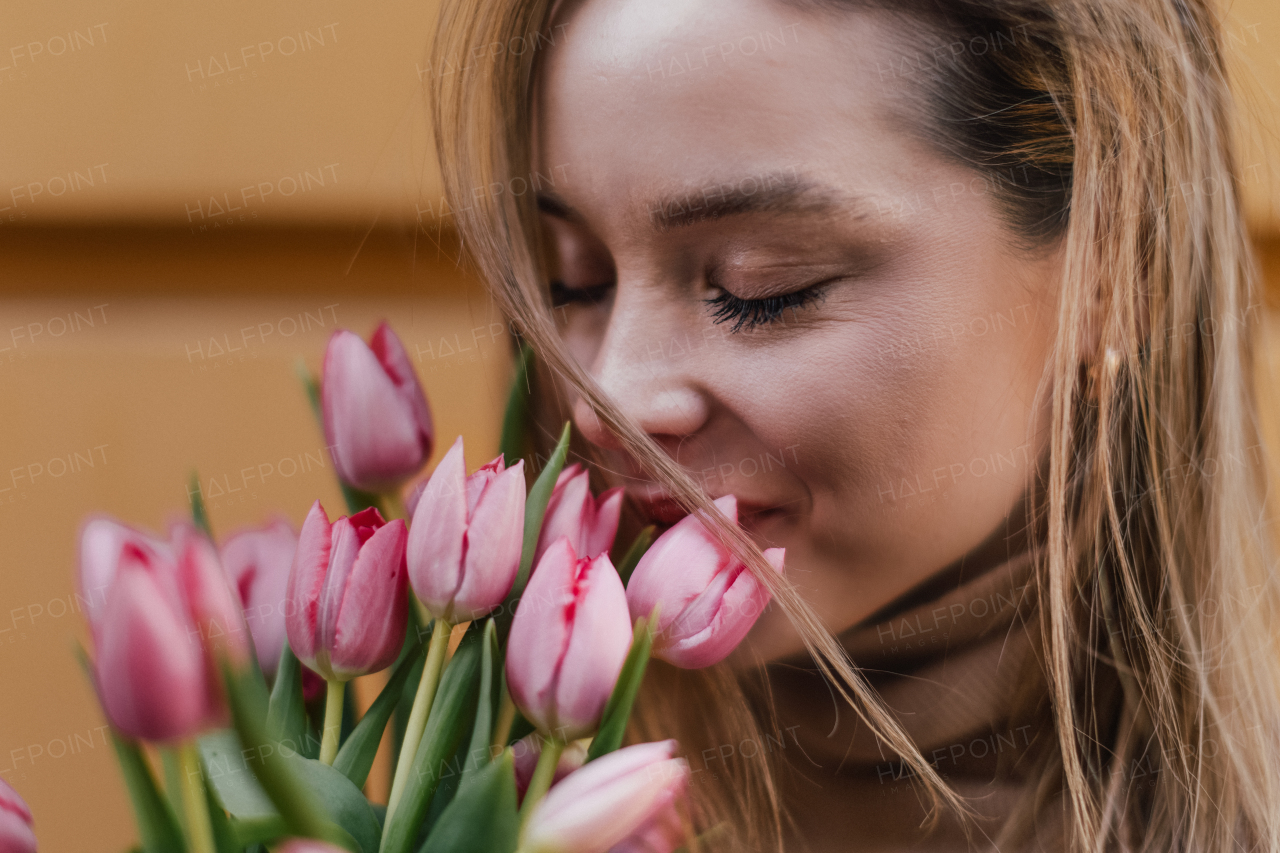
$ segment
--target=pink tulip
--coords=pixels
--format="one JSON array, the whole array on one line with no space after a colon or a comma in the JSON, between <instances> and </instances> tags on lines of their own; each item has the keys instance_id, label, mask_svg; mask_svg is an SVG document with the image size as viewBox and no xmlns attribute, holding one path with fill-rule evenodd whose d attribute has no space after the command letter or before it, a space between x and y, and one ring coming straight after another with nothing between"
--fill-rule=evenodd
<instances>
[{"instance_id":1,"label":"pink tulip","mask_svg":"<svg viewBox=\"0 0 1280 853\"><path fill-rule=\"evenodd\" d=\"M368 345L349 330L337 330L330 339L323 359L322 400L324 430L340 478L351 485L370 492L392 492L421 469L433 450L434 430L429 405L412 365L398 337L385 322L378 326Z\"/></svg>"},{"instance_id":2,"label":"pink tulip","mask_svg":"<svg viewBox=\"0 0 1280 853\"><path fill-rule=\"evenodd\" d=\"M115 576L122 550L126 544L156 560L172 561L172 550L169 544L151 535L123 524L107 516L92 516L82 525L80 535L77 579L77 592L91 629L96 632L106 601L107 592Z\"/></svg>"},{"instance_id":3,"label":"pink tulip","mask_svg":"<svg viewBox=\"0 0 1280 853\"><path fill-rule=\"evenodd\" d=\"M329 681L342 681L387 668L396 658L404 640L407 616L405 557L406 526L401 519L386 523L376 509L370 508L331 523L319 501L315 502L303 525L287 587L285 613L286 632L292 649L301 661Z\"/></svg>"},{"instance_id":4,"label":"pink tulip","mask_svg":"<svg viewBox=\"0 0 1280 853\"><path fill-rule=\"evenodd\" d=\"M36 853L37 844L33 829L33 817L25 802L8 783L0 778L0 853Z\"/></svg>"},{"instance_id":5,"label":"pink tulip","mask_svg":"<svg viewBox=\"0 0 1280 853\"><path fill-rule=\"evenodd\" d=\"M407 550L408 574L415 594L431 614L451 623L473 620L487 614L502 603L513 584L521 559L526 495L522 461L506 469L501 455L469 476L466 475L462 438L458 438L432 475L414 509Z\"/></svg>"},{"instance_id":6,"label":"pink tulip","mask_svg":"<svg viewBox=\"0 0 1280 853\"><path fill-rule=\"evenodd\" d=\"M285 640L285 609L288 581L298 539L291 525L281 518L263 527L241 532L229 538L221 548L222 563L232 587L237 591L252 636L259 665L268 678L274 677Z\"/></svg>"},{"instance_id":7,"label":"pink tulip","mask_svg":"<svg viewBox=\"0 0 1280 853\"><path fill-rule=\"evenodd\" d=\"M518 798L522 800L536 769L541 753L545 738L535 732L524 737L512 746L513 761ZM588 740L578 740L568 744L561 753L553 777L552 783L558 782L579 768L586 762Z\"/></svg>"},{"instance_id":8,"label":"pink tulip","mask_svg":"<svg viewBox=\"0 0 1280 853\"><path fill-rule=\"evenodd\" d=\"M535 565L551 543L562 536L568 536L577 553L582 557L592 558L611 549L618 527L624 489L616 488L603 492L598 499L593 497L590 489L588 472L581 464L575 463L561 471L549 502L534 557Z\"/></svg>"},{"instance_id":9,"label":"pink tulip","mask_svg":"<svg viewBox=\"0 0 1280 853\"><path fill-rule=\"evenodd\" d=\"M513 701L541 732L567 742L592 733L597 727L632 642L624 588L606 553L591 559L579 559L567 536L552 544L535 569L518 605L509 634L506 671Z\"/></svg>"},{"instance_id":10,"label":"pink tulip","mask_svg":"<svg viewBox=\"0 0 1280 853\"><path fill-rule=\"evenodd\" d=\"M347 853L344 849L323 841L312 839L297 838L288 840L280 846L273 848L277 853Z\"/></svg>"},{"instance_id":11,"label":"pink tulip","mask_svg":"<svg viewBox=\"0 0 1280 853\"><path fill-rule=\"evenodd\" d=\"M178 578L184 598L187 602L200 639L207 653L217 657L224 656L237 666L247 664L251 651L251 639L238 598L229 585L215 548L207 538L189 525L180 525L174 529L174 550L177 555ZM214 691L218 692L221 679L215 669L212 675Z\"/></svg>"},{"instance_id":12,"label":"pink tulip","mask_svg":"<svg viewBox=\"0 0 1280 853\"><path fill-rule=\"evenodd\" d=\"M627 598L633 620L650 615L655 605L661 604L652 654L682 668L704 668L720 661L731 653L751 629L771 597L769 591L712 534L696 515L687 516L664 533L641 558L628 583ZM737 499L730 494L714 502L721 512L737 523ZM780 574L784 567L784 548L767 549L763 555Z\"/></svg>"},{"instance_id":13,"label":"pink tulip","mask_svg":"<svg viewBox=\"0 0 1280 853\"><path fill-rule=\"evenodd\" d=\"M86 523L81 535L81 583L105 582L105 604L88 612L96 649L95 670L103 707L114 726L131 737L159 741L184 739L225 722L226 716L220 685L219 660L223 658L238 666L248 662L249 641L241 610L224 576L212 544L188 526L177 527L172 546L159 547L154 540L101 518ZM114 552L106 545L115 542Z\"/></svg>"},{"instance_id":14,"label":"pink tulip","mask_svg":"<svg viewBox=\"0 0 1280 853\"><path fill-rule=\"evenodd\" d=\"M638 744L607 754L585 765L554 786L530 816L526 829L525 846L531 853L598 853L632 839L634 833L646 830L675 810L675 804L686 793L690 770L683 759L674 757L676 741L668 741Z\"/></svg>"},{"instance_id":15,"label":"pink tulip","mask_svg":"<svg viewBox=\"0 0 1280 853\"><path fill-rule=\"evenodd\" d=\"M688 832L678 810L674 799L667 807L662 809L628 837L609 849L609 853L672 853L686 844L688 840Z\"/></svg>"}]
</instances>

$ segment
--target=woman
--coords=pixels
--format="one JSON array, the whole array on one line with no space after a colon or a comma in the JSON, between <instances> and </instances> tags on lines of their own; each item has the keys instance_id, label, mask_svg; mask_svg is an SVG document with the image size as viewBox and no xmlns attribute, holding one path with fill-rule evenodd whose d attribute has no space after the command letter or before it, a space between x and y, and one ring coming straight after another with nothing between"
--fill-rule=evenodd
<instances>
[{"instance_id":1,"label":"woman","mask_svg":"<svg viewBox=\"0 0 1280 853\"><path fill-rule=\"evenodd\" d=\"M692 762L704 845L736 850L1280 850L1280 699L1273 632L1277 598L1265 528L1260 440L1249 377L1258 300L1232 175L1230 105L1214 9L1199 0L578 0L447 2L437 41L433 105L446 187L464 243L541 358L543 387L572 417L603 482L625 486L641 519L664 524L724 493L738 495L745 534L717 515L714 526L773 590L775 603L742 654L710 672L654 669L638 735L679 737ZM769 571L758 549L786 547L786 580Z\"/></svg>"}]
</instances>

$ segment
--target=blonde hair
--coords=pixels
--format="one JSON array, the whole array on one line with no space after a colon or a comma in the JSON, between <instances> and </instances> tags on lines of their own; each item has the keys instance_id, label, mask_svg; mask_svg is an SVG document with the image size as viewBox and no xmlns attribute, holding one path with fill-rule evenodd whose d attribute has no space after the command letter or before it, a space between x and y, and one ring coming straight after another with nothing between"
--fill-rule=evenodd
<instances>
[{"instance_id":1,"label":"blonde hair","mask_svg":"<svg viewBox=\"0 0 1280 853\"><path fill-rule=\"evenodd\" d=\"M939 149L981 170L1028 164L1039 181L1005 196L1010 223L1033 244L1052 240L1062 247L1064 273L1056 342L1042 389L1052 402L1050 456L1034 510L1044 534L1034 553L1041 707L1057 738L1039 754L1040 782L1007 821L998 842L1029 843L1047 810L1059 810L1065 846L1076 851L1280 849L1280 674L1274 632L1280 597L1272 571L1257 409L1251 385L1257 283L1242 222L1231 152L1231 101L1214 10L1202 0L978 0L835 3L826 6L877 8L898 17L920 16L935 34L1005 26L1029 35L1024 46L939 73L937 92L966 94L976 116L983 97L1027 93L965 134L936 133ZM747 536L712 512L700 486L615 406L564 348L552 321L537 247L538 223L531 193L472 192L531 174L531 95L539 51L505 46L552 39L549 0L445 0L430 67L451 69L432 80L431 105L446 194L463 247L539 357L544 394L571 384L623 446L690 511L700 511L771 591L823 674L920 784L933 806L966 811L796 590L772 572ZM748 709L740 679L720 668L690 674L657 667L647 686L636 734L680 737L687 748L759 737L760 719ZM702 825L728 821L725 849L782 847L783 817L778 789L766 764L741 762L699 789ZM1158 767L1152 784L1136 790L1126 769L1142 758ZM720 714L691 715L678 704L695 693L715 702ZM932 98L933 113L957 98Z\"/></svg>"}]
</instances>

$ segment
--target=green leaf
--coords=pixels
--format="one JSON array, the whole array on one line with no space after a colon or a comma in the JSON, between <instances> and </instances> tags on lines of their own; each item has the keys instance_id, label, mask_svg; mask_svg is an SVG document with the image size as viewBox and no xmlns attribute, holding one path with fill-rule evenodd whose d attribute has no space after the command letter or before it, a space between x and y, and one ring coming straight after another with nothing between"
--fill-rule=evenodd
<instances>
[{"instance_id":1,"label":"green leaf","mask_svg":"<svg viewBox=\"0 0 1280 853\"><path fill-rule=\"evenodd\" d=\"M519 832L516 786L512 756L509 750L464 782L457 795L440 816L419 853L513 853L517 847Z\"/></svg>"},{"instance_id":2,"label":"green leaf","mask_svg":"<svg viewBox=\"0 0 1280 853\"><path fill-rule=\"evenodd\" d=\"M475 629L469 629L444 673L422 740L416 754L401 798L390 823L384 831L381 853L409 853L432 798L448 765L448 759L453 755L462 739L466 725L474 713L481 665L481 633L478 623L473 623Z\"/></svg>"},{"instance_id":3,"label":"green leaf","mask_svg":"<svg viewBox=\"0 0 1280 853\"><path fill-rule=\"evenodd\" d=\"M288 760L297 774L321 803L325 813L354 839L363 853L377 853L381 830L377 816L359 788L341 772L316 760L296 756Z\"/></svg>"},{"instance_id":4,"label":"green leaf","mask_svg":"<svg viewBox=\"0 0 1280 853\"><path fill-rule=\"evenodd\" d=\"M536 480L526 499L523 548L520 567L511 591L498 611L497 621L500 642L504 642L517 603L527 583L531 571L534 554L549 501L560 473L563 469L567 456L571 429L570 423L566 421L559 440L546 465Z\"/></svg>"},{"instance_id":5,"label":"green leaf","mask_svg":"<svg viewBox=\"0 0 1280 853\"><path fill-rule=\"evenodd\" d=\"M207 733L197 740L209 785L216 793L224 808L239 820L278 815L270 798L262 787L252 769L250 762L257 760L257 751L243 749L235 731L228 729Z\"/></svg>"},{"instance_id":6,"label":"green leaf","mask_svg":"<svg viewBox=\"0 0 1280 853\"><path fill-rule=\"evenodd\" d=\"M385 518L386 512L381 502L381 497L376 494L363 491L351 486L339 479L338 481L348 510L348 514L353 515L369 507L376 508Z\"/></svg>"},{"instance_id":7,"label":"green leaf","mask_svg":"<svg viewBox=\"0 0 1280 853\"><path fill-rule=\"evenodd\" d=\"M387 724L403 693L411 671L422 656L422 645L417 643L410 652L400 660L382 691L353 730L336 756L333 767L347 777L358 788L363 787L373 764L380 741Z\"/></svg>"},{"instance_id":8,"label":"green leaf","mask_svg":"<svg viewBox=\"0 0 1280 853\"><path fill-rule=\"evenodd\" d=\"M231 818L230 825L238 844L241 848L248 847L274 841L284 837L289 833L283 819L276 815L243 819Z\"/></svg>"},{"instance_id":9,"label":"green leaf","mask_svg":"<svg viewBox=\"0 0 1280 853\"><path fill-rule=\"evenodd\" d=\"M239 844L235 833L230 824L227 813L216 794L216 789L210 784L205 784L204 788L211 829L217 853L239 853L243 845ZM209 779L207 768L202 767L205 780Z\"/></svg>"},{"instance_id":10,"label":"green leaf","mask_svg":"<svg viewBox=\"0 0 1280 853\"><path fill-rule=\"evenodd\" d=\"M324 421L322 407L320 383L307 367L304 360L299 358L295 365L295 371L303 387L322 434L324 430ZM353 487L337 478L349 513L354 514L369 507L374 507L384 514L380 496Z\"/></svg>"},{"instance_id":11,"label":"green leaf","mask_svg":"<svg viewBox=\"0 0 1280 853\"><path fill-rule=\"evenodd\" d=\"M496 626L492 618L486 622L483 633L480 683L476 714L466 758L461 782L463 786L488 762L495 715L496 685L496 664L499 659Z\"/></svg>"},{"instance_id":12,"label":"green leaf","mask_svg":"<svg viewBox=\"0 0 1280 853\"><path fill-rule=\"evenodd\" d=\"M641 530L625 554L616 565L617 571L625 587L638 563L653 542L656 529L655 525L649 525Z\"/></svg>"},{"instance_id":13,"label":"green leaf","mask_svg":"<svg viewBox=\"0 0 1280 853\"><path fill-rule=\"evenodd\" d=\"M286 639L283 643L275 680L268 704L267 719L267 732L274 740L297 745L295 749L302 750L308 734L308 727L302 683L302 665L293 653Z\"/></svg>"},{"instance_id":14,"label":"green leaf","mask_svg":"<svg viewBox=\"0 0 1280 853\"><path fill-rule=\"evenodd\" d=\"M189 477L188 488L188 493L190 501L192 518L196 527L212 540L213 534L205 505L197 470L192 470Z\"/></svg>"},{"instance_id":15,"label":"green leaf","mask_svg":"<svg viewBox=\"0 0 1280 853\"><path fill-rule=\"evenodd\" d=\"M415 843L423 842L438 818L452 801L459 787L470 744L466 737L460 739L456 750L450 759L443 763L438 786L431 798L429 807L415 837Z\"/></svg>"},{"instance_id":16,"label":"green leaf","mask_svg":"<svg viewBox=\"0 0 1280 853\"><path fill-rule=\"evenodd\" d=\"M514 721L508 739L508 746L513 744L536 731L536 727L517 709Z\"/></svg>"},{"instance_id":17,"label":"green leaf","mask_svg":"<svg viewBox=\"0 0 1280 853\"><path fill-rule=\"evenodd\" d=\"M181 803L183 795L181 783L182 777L176 749L171 747L163 747L158 750L160 755L163 774L165 791L169 803ZM175 809L176 816L182 829L185 834L185 815L181 809Z\"/></svg>"},{"instance_id":18,"label":"green leaf","mask_svg":"<svg viewBox=\"0 0 1280 853\"><path fill-rule=\"evenodd\" d=\"M500 446L506 465L509 466L525 456L529 444L528 435L528 425L530 401L529 372L533 355L532 348L525 343L520 350L515 363L515 370L503 417Z\"/></svg>"},{"instance_id":19,"label":"green leaf","mask_svg":"<svg viewBox=\"0 0 1280 853\"><path fill-rule=\"evenodd\" d=\"M320 387L319 382L307 366L304 359L299 357L295 363L295 372L303 387L314 416L323 430L323 417Z\"/></svg>"},{"instance_id":20,"label":"green leaf","mask_svg":"<svg viewBox=\"0 0 1280 853\"><path fill-rule=\"evenodd\" d=\"M393 745L392 754L398 757L401 751L407 726L415 696L415 690L407 690L402 693L394 711L392 725ZM423 648L423 628L418 616L416 607L410 607L405 640L399 657L400 661L409 654ZM408 684L419 685L425 662L425 655L420 655L414 664L408 678Z\"/></svg>"},{"instance_id":21,"label":"green leaf","mask_svg":"<svg viewBox=\"0 0 1280 853\"><path fill-rule=\"evenodd\" d=\"M132 804L144 853L184 853L186 847L176 815L168 802L161 794L144 755L136 743L126 739L109 727L110 735Z\"/></svg>"},{"instance_id":22,"label":"green leaf","mask_svg":"<svg viewBox=\"0 0 1280 853\"><path fill-rule=\"evenodd\" d=\"M326 819L322 806L316 796L299 777L295 762L304 760L294 754L293 759L269 737L266 726L267 704L265 689L260 687L253 672L236 673L224 667L223 676L233 721L243 749L241 753L266 794L283 819L291 834L306 837L324 839L357 853L358 846L348 833Z\"/></svg>"},{"instance_id":23,"label":"green leaf","mask_svg":"<svg viewBox=\"0 0 1280 853\"><path fill-rule=\"evenodd\" d=\"M201 752L210 785L220 805L233 816L229 828L241 846L267 841L286 835L306 835L341 843L358 853L375 853L380 830L376 816L358 788L343 774L315 760L303 757L276 743L268 742L259 750L243 749L234 731L225 730L208 734L200 739ZM262 766L276 763L290 778L302 798L308 800L320 819L314 830L306 831L282 817L281 811L256 774Z\"/></svg>"},{"instance_id":24,"label":"green leaf","mask_svg":"<svg viewBox=\"0 0 1280 853\"><path fill-rule=\"evenodd\" d=\"M132 805L141 841L139 848L143 853L185 853L186 847L183 834L176 815L169 801L161 794L148 763L137 743L122 736L114 728L107 726ZM100 696L93 666L84 648L77 642L74 649L75 656L95 694Z\"/></svg>"},{"instance_id":25,"label":"green leaf","mask_svg":"<svg viewBox=\"0 0 1280 853\"><path fill-rule=\"evenodd\" d=\"M653 633L649 626L655 618L655 614L637 621L633 636L633 641L614 689L605 707L599 732L594 738L588 750L587 760L591 761L603 755L616 750L621 746L634 703L645 674L652 647Z\"/></svg>"}]
</instances>

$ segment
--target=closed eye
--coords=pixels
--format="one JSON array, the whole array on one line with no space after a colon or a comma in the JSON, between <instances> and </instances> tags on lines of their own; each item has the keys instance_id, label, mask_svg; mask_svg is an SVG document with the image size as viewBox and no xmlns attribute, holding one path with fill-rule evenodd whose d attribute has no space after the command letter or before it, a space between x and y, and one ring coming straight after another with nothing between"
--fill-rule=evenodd
<instances>
[{"instance_id":1,"label":"closed eye","mask_svg":"<svg viewBox=\"0 0 1280 853\"><path fill-rule=\"evenodd\" d=\"M780 321L789 311L794 315L802 309L823 299L828 282L823 282L797 291L755 299L744 299L722 289L718 295L703 301L714 308L712 319L717 324L733 322L730 332L737 332L743 329L751 330L759 326Z\"/></svg>"}]
</instances>

